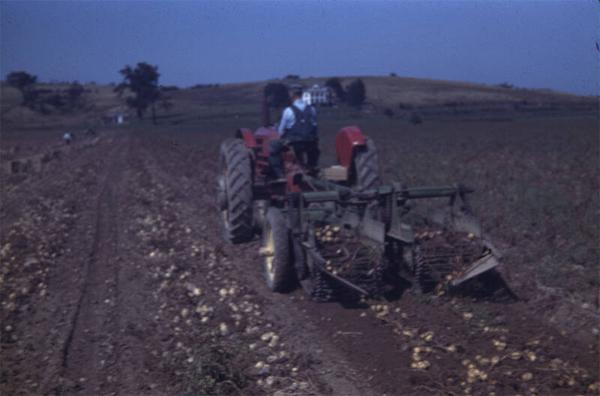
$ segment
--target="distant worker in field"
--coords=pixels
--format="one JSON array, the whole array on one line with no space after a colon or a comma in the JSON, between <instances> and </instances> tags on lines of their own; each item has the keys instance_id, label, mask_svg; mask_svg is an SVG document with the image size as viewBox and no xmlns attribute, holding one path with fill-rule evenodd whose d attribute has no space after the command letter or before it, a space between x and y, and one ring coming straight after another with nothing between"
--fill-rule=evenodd
<instances>
[{"instance_id":1,"label":"distant worker in field","mask_svg":"<svg viewBox=\"0 0 600 396\"><path fill-rule=\"evenodd\" d=\"M73 139L73 137L72 133L68 132L65 132L63 136L63 140L65 144L69 145Z\"/></svg>"},{"instance_id":2,"label":"distant worker in field","mask_svg":"<svg viewBox=\"0 0 600 396\"><path fill-rule=\"evenodd\" d=\"M311 170L315 170L317 168L320 152L318 146L317 116L316 111L313 107L305 103L302 99L302 88L294 88L292 92L292 105L284 109L278 129L280 139L271 141L270 146L270 155L269 162L276 178L284 178L284 173L281 153L285 145L290 145L293 149L295 154L299 161Z\"/></svg>"}]
</instances>

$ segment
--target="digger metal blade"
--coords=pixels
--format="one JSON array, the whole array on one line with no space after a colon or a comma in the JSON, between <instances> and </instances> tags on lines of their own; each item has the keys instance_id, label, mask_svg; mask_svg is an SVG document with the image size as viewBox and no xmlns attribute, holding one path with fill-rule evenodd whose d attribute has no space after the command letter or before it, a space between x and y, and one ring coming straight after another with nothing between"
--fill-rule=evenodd
<instances>
[{"instance_id":1,"label":"digger metal blade","mask_svg":"<svg viewBox=\"0 0 600 396\"><path fill-rule=\"evenodd\" d=\"M385 223L375 220L368 216L364 216L360 225L359 231L361 235L366 237L382 245L384 244L385 240Z\"/></svg>"},{"instance_id":2,"label":"digger metal blade","mask_svg":"<svg viewBox=\"0 0 600 396\"><path fill-rule=\"evenodd\" d=\"M346 286L366 296L369 296L369 292L364 289L345 279L328 271L325 269L323 269L322 272Z\"/></svg>"},{"instance_id":3,"label":"digger metal blade","mask_svg":"<svg viewBox=\"0 0 600 396\"><path fill-rule=\"evenodd\" d=\"M308 246L307 252L314 258L318 268L316 269L318 270L342 284L368 297L370 294L369 292L357 285L338 275L334 274L326 269L325 264L325 260L316 252L314 248L310 247L310 245L302 243L303 245Z\"/></svg>"},{"instance_id":4,"label":"digger metal blade","mask_svg":"<svg viewBox=\"0 0 600 396\"><path fill-rule=\"evenodd\" d=\"M489 254L475 261L468 269L464 271L462 275L451 282L451 286L455 287L466 281L475 277L494 268L499 265L499 261L498 261L493 254Z\"/></svg>"}]
</instances>

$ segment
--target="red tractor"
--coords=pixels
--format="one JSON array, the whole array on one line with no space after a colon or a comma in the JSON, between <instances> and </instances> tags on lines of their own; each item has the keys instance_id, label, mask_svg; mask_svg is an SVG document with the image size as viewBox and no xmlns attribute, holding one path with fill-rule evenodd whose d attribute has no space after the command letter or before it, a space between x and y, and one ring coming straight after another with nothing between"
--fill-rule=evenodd
<instances>
[{"instance_id":1,"label":"red tractor","mask_svg":"<svg viewBox=\"0 0 600 396\"><path fill-rule=\"evenodd\" d=\"M239 129L234 138L222 142L220 153L220 164L223 171L218 180L219 205L222 212L225 236L230 242L239 243L250 240L263 223L267 208L271 206L286 207L287 194L317 190L312 184L312 170L307 169L296 157L291 147L284 150L283 159L286 183L271 182L271 171L269 163L269 142L280 137L275 129L268 127L260 127L254 132L245 128ZM325 177L329 177L342 185L355 186L361 191L376 187L379 183L379 169L377 153L374 144L364 136L358 127L350 126L339 130L336 139L336 153L338 165L327 169L323 172Z\"/></svg>"},{"instance_id":2,"label":"red tractor","mask_svg":"<svg viewBox=\"0 0 600 396\"><path fill-rule=\"evenodd\" d=\"M389 279L408 278L423 292L455 287L498 266L500 254L483 234L478 223L471 213L467 198L472 190L460 185L433 187L406 188L398 183L383 186L380 182L378 156L373 142L364 136L358 127L351 126L340 129L335 138L337 165L323 169L317 177L300 162L290 147L283 152L285 181L273 181L269 164L269 142L279 138L277 131L269 127L261 127L255 131L239 128L234 137L223 142L220 151L221 173L218 180L218 203L222 217L225 239L233 243L249 241L259 232L262 236L261 252L267 284L272 291L280 292L287 291L299 282L314 299L324 301L334 298L342 291L355 295L378 295L389 286ZM448 205L434 216L423 216L413 209L415 200L446 197Z\"/></svg>"}]
</instances>

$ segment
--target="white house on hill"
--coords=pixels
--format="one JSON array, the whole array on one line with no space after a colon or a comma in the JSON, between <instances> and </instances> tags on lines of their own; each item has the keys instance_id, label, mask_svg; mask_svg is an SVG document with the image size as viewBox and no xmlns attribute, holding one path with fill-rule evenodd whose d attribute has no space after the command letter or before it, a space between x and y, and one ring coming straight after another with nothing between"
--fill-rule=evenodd
<instances>
[{"instance_id":1,"label":"white house on hill","mask_svg":"<svg viewBox=\"0 0 600 396\"><path fill-rule=\"evenodd\" d=\"M304 90L302 98L304 102L310 105L332 105L332 93L330 87L321 87L315 84L313 87Z\"/></svg>"}]
</instances>

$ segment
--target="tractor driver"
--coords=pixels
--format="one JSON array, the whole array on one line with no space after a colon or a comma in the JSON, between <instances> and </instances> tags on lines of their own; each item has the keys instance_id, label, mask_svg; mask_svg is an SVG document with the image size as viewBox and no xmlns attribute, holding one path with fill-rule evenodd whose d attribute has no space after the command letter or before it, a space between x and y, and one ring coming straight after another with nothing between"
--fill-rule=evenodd
<instances>
[{"instance_id":1,"label":"tractor driver","mask_svg":"<svg viewBox=\"0 0 600 396\"><path fill-rule=\"evenodd\" d=\"M281 153L286 144L292 147L298 160L310 170L313 171L317 168L320 151L318 147L317 118L316 111L313 106L308 105L301 99L302 95L302 88L295 88L292 92L292 105L286 108L283 112L281 120L278 129L280 139L271 141L270 144L270 151L269 162L276 178L280 179L284 177L284 172Z\"/></svg>"}]
</instances>

